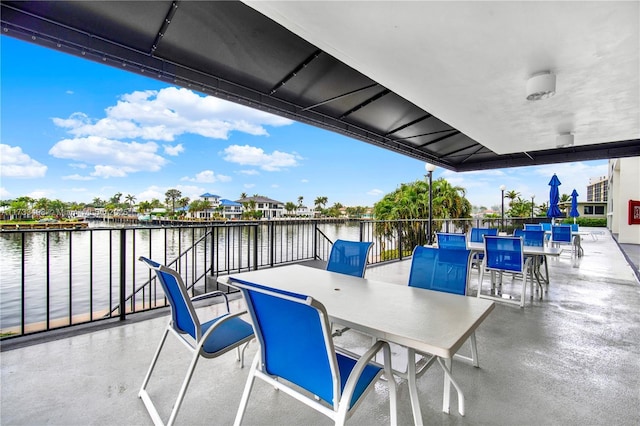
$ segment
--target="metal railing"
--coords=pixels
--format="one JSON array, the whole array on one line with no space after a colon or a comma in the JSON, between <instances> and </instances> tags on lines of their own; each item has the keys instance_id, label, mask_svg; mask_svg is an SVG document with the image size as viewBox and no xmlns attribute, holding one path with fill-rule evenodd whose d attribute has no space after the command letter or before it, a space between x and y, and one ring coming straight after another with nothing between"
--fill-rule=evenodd
<instances>
[{"instance_id":1,"label":"metal railing","mask_svg":"<svg viewBox=\"0 0 640 426\"><path fill-rule=\"evenodd\" d=\"M114 318L124 319L130 314L165 307L167 302L161 287L150 270L137 262L142 255L179 271L191 295L218 289L216 276L255 269L311 260L328 260L333 238L340 238L374 242L369 259L370 264L401 260L410 256L415 245L427 243L428 220L358 221L356 225L344 223L346 234L341 227L334 236L319 228L319 220L283 220L275 221L232 222L191 226L68 229L62 230L21 230L0 232L1 261L0 267L0 332L3 339ZM496 227L501 219L478 220L433 220L431 232L465 232L473 226ZM509 219L509 227L521 227L517 220Z\"/></svg>"}]
</instances>

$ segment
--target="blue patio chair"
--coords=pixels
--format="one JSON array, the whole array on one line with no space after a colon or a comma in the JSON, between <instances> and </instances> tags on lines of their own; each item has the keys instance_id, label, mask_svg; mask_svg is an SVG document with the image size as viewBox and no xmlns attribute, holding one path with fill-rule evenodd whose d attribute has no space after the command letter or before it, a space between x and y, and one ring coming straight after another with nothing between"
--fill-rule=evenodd
<instances>
[{"instance_id":1,"label":"blue patio chair","mask_svg":"<svg viewBox=\"0 0 640 426\"><path fill-rule=\"evenodd\" d=\"M408 285L412 287L455 294L463 296L467 294L469 272L470 268L470 250L455 248L450 249L416 246L413 252L409 276ZM416 363L416 377L420 377L434 362L438 358L432 354L416 353L422 357ZM471 362L474 367L479 367L478 355L475 331L469 337L471 348L471 357L455 354L454 356ZM464 396L460 388L440 359L440 364L448 378L454 386L459 396L459 411L464 414ZM396 375L408 379L407 371L395 371Z\"/></svg>"},{"instance_id":2,"label":"blue patio chair","mask_svg":"<svg viewBox=\"0 0 640 426\"><path fill-rule=\"evenodd\" d=\"M243 281L235 284L241 290L248 308L260 347L251 366L234 425L240 425L244 416L255 379L260 379L334 420L335 424L344 424L383 372L388 379L391 424L395 424L397 420L396 403L396 385L392 375L390 346L387 342L378 341L358 359L337 351L332 339L330 322L324 305L310 297ZM384 368L371 362L381 350L384 357Z\"/></svg>"},{"instance_id":3,"label":"blue patio chair","mask_svg":"<svg viewBox=\"0 0 640 426\"><path fill-rule=\"evenodd\" d=\"M567 245L567 244L571 246L571 254L573 257L574 249L574 245L573 243L571 226L567 225L553 225L551 231L551 241L552 245L558 247L562 245Z\"/></svg>"},{"instance_id":4,"label":"blue patio chair","mask_svg":"<svg viewBox=\"0 0 640 426\"><path fill-rule=\"evenodd\" d=\"M333 243L326 269L329 271L360 277L364 277L366 267L368 258L369 252L373 244L372 242L362 242L341 240L339 239Z\"/></svg>"},{"instance_id":5,"label":"blue patio chair","mask_svg":"<svg viewBox=\"0 0 640 426\"><path fill-rule=\"evenodd\" d=\"M490 271L491 275L492 291L497 291L499 300L514 303L518 303L499 297L502 289L496 288L502 285L502 274L505 272L516 274L521 274L523 278L522 290L519 304L523 309L526 293L527 272L525 265L523 250L523 237L512 237L492 236L484 235L485 253L485 258L482 266L480 270L480 275L477 296L482 298L482 284L485 270ZM497 272L499 275L499 284L494 280Z\"/></svg>"},{"instance_id":6,"label":"blue patio chair","mask_svg":"<svg viewBox=\"0 0 640 426\"><path fill-rule=\"evenodd\" d=\"M467 250L466 235L461 233L436 233L437 238L438 248L456 249Z\"/></svg>"},{"instance_id":7,"label":"blue patio chair","mask_svg":"<svg viewBox=\"0 0 640 426\"><path fill-rule=\"evenodd\" d=\"M524 224L524 229L527 230L543 230L543 228L541 224Z\"/></svg>"},{"instance_id":8,"label":"blue patio chair","mask_svg":"<svg viewBox=\"0 0 640 426\"><path fill-rule=\"evenodd\" d=\"M188 369L171 412L167 425L173 425L198 361L200 357L209 358L214 358L234 349L238 350L238 359L243 367L244 359L244 350L249 342L254 336L252 326L239 317L247 311L230 314L227 297L223 292L219 291L204 294L192 299L188 297L187 290L180 275L176 271L142 256L138 259L143 262L154 271L162 287L171 307L171 318L165 329L157 349L155 353L138 395L142 400L155 425L164 424L146 389L169 332L185 345L192 354ZM219 296L225 297L227 313L203 323L200 322L192 302ZM245 344L241 354L240 348L241 344Z\"/></svg>"},{"instance_id":9,"label":"blue patio chair","mask_svg":"<svg viewBox=\"0 0 640 426\"><path fill-rule=\"evenodd\" d=\"M574 232L579 232L579 224L575 223L571 224L570 223L571 229L571 231Z\"/></svg>"},{"instance_id":10,"label":"blue patio chair","mask_svg":"<svg viewBox=\"0 0 640 426\"><path fill-rule=\"evenodd\" d=\"M497 236L498 234L498 228L484 228L472 227L470 234L470 241L482 243L484 235ZM484 254L480 253L476 253L473 258L471 264L472 268L475 264L479 269L479 263L484 259Z\"/></svg>"},{"instance_id":11,"label":"blue patio chair","mask_svg":"<svg viewBox=\"0 0 640 426\"><path fill-rule=\"evenodd\" d=\"M541 278L547 285L549 281L548 266L546 256L542 255L543 256L525 256L525 264L527 258L531 258L529 267L530 273L530 278L533 282L534 276L536 279L540 289L540 296L542 296L543 286L542 288ZM536 230L529 229L524 231L522 235L523 239L523 245L531 247L544 247L545 243L545 233L542 229ZM545 268L545 277L542 277L540 273L540 267L544 264Z\"/></svg>"},{"instance_id":12,"label":"blue patio chair","mask_svg":"<svg viewBox=\"0 0 640 426\"><path fill-rule=\"evenodd\" d=\"M338 239L333 244L327 265L326 270L353 276L364 278L369 252L374 243L370 242L363 242L342 240ZM342 327L334 331L334 336L340 336L345 332L349 330L349 327Z\"/></svg>"},{"instance_id":13,"label":"blue patio chair","mask_svg":"<svg viewBox=\"0 0 640 426\"><path fill-rule=\"evenodd\" d=\"M539 224L541 225L543 231L551 232L551 227L552 226L550 222L543 222Z\"/></svg>"}]
</instances>

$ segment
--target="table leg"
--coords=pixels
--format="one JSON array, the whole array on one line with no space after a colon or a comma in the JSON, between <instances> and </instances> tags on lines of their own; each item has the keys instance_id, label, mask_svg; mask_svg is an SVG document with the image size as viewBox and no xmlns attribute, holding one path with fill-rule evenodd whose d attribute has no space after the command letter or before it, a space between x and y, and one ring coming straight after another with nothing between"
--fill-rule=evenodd
<instances>
[{"instance_id":1,"label":"table leg","mask_svg":"<svg viewBox=\"0 0 640 426\"><path fill-rule=\"evenodd\" d=\"M443 404L443 412L450 414L450 388L451 382L450 377L445 370L444 379ZM452 362L450 358L444 360L446 368L450 373L451 370Z\"/></svg>"},{"instance_id":2,"label":"table leg","mask_svg":"<svg viewBox=\"0 0 640 426\"><path fill-rule=\"evenodd\" d=\"M415 354L415 350L411 348L408 348L407 373L407 379L412 409L414 420L415 426L422 426L423 424L420 405L418 397L416 372Z\"/></svg>"},{"instance_id":3,"label":"table leg","mask_svg":"<svg viewBox=\"0 0 640 426\"><path fill-rule=\"evenodd\" d=\"M458 399L458 410L461 416L465 416L465 400L464 395L460 387L457 383L453 378L451 374L452 362L451 358L444 359L439 357L437 359L444 371L444 383L443 406L443 412L450 413L450 385L452 384L457 391Z\"/></svg>"}]
</instances>

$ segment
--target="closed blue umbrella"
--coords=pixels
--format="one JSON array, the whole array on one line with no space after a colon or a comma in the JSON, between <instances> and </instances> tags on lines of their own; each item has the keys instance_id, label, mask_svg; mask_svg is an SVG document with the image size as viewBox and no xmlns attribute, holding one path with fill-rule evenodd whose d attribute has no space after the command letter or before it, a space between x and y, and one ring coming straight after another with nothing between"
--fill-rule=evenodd
<instances>
[{"instance_id":1,"label":"closed blue umbrella","mask_svg":"<svg viewBox=\"0 0 640 426\"><path fill-rule=\"evenodd\" d=\"M571 195L572 199L571 205L571 209L569 215L569 216L574 218L574 223L577 222L575 218L580 216L580 215L577 209L577 198L579 195L575 189L574 189Z\"/></svg>"},{"instance_id":2,"label":"closed blue umbrella","mask_svg":"<svg viewBox=\"0 0 640 426\"><path fill-rule=\"evenodd\" d=\"M547 211L547 217L552 218L562 217L562 214L559 208L559 187L561 184L555 173L549 182L550 190L550 199L549 208Z\"/></svg>"}]
</instances>

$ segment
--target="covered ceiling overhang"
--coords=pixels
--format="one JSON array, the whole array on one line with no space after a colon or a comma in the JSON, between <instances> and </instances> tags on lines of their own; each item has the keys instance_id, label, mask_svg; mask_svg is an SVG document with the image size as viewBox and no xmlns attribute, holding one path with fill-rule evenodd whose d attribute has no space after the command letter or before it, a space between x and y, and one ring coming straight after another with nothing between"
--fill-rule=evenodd
<instances>
[{"instance_id":1,"label":"covered ceiling overhang","mask_svg":"<svg viewBox=\"0 0 640 426\"><path fill-rule=\"evenodd\" d=\"M455 171L466 171L634 156L640 155L640 142L637 121L632 121L630 136L621 140L609 140L570 147L517 151L499 154L452 125L427 108L409 100L375 78L348 65L285 27L241 2L233 1L72 1L38 2L1 1L2 34L136 73L336 132L380 147ZM388 59L380 57L381 64Z\"/></svg>"}]
</instances>

